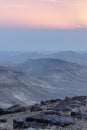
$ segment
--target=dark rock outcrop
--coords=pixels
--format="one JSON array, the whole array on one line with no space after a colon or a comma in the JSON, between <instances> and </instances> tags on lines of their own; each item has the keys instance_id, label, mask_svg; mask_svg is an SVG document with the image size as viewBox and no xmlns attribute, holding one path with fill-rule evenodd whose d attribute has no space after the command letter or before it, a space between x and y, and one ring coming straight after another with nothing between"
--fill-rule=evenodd
<instances>
[{"instance_id":1,"label":"dark rock outcrop","mask_svg":"<svg viewBox=\"0 0 87 130\"><path fill-rule=\"evenodd\" d=\"M11 107L7 109L0 109L0 110L3 114L0 113L1 114L0 123L5 125L6 126L2 128L7 128L7 124L9 121L9 124L11 122L10 126L11 125L13 124L13 129L28 129L32 128L37 129L48 129L65 130L79 130L77 129L86 130L87 128L87 97L83 96L81 97L67 98L63 99L49 100L45 102L45 101L39 104L31 105L32 106L23 107L19 105L16 105ZM10 127L7 129L10 130ZM7 118L8 116L9 118L9 119ZM12 126L11 127L12 129Z\"/></svg>"},{"instance_id":2,"label":"dark rock outcrop","mask_svg":"<svg viewBox=\"0 0 87 130\"><path fill-rule=\"evenodd\" d=\"M27 122L33 121L45 124L45 123L48 124L53 124L62 126L67 125L73 124L74 122L74 120L73 119L69 117L65 117L56 115L52 115L42 114L38 114L40 115L31 116L27 118L26 119Z\"/></svg>"},{"instance_id":3,"label":"dark rock outcrop","mask_svg":"<svg viewBox=\"0 0 87 130\"><path fill-rule=\"evenodd\" d=\"M22 111L22 107L20 105L17 105L13 106L9 108L6 110L5 109L6 114L19 112Z\"/></svg>"},{"instance_id":4,"label":"dark rock outcrop","mask_svg":"<svg viewBox=\"0 0 87 130\"><path fill-rule=\"evenodd\" d=\"M14 119L13 122L13 127L14 129L19 128L19 129L24 128L34 127L33 128L35 127L35 123L37 128L38 125L39 126L42 128L43 128L48 125L50 124L51 125L66 126L67 125L74 124L74 120L72 118L68 117L63 117L55 115L50 115L42 114L38 114L40 115L31 116L25 119L21 119L21 118L18 119ZM41 123L42 125L43 126L40 125Z\"/></svg>"},{"instance_id":5,"label":"dark rock outcrop","mask_svg":"<svg viewBox=\"0 0 87 130\"><path fill-rule=\"evenodd\" d=\"M25 108L19 105L15 105L11 107L6 109L0 108L0 115L2 115L14 113L25 111Z\"/></svg>"},{"instance_id":6,"label":"dark rock outcrop","mask_svg":"<svg viewBox=\"0 0 87 130\"><path fill-rule=\"evenodd\" d=\"M80 107L84 105L85 104L79 101L65 101L57 105L53 108L53 110L60 111L70 111L75 108Z\"/></svg>"}]
</instances>

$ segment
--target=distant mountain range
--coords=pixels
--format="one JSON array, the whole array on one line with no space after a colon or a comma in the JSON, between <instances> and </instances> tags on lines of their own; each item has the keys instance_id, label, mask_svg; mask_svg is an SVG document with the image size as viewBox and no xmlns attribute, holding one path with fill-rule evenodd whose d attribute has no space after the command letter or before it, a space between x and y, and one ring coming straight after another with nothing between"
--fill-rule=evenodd
<instances>
[{"instance_id":1,"label":"distant mountain range","mask_svg":"<svg viewBox=\"0 0 87 130\"><path fill-rule=\"evenodd\" d=\"M0 67L0 105L5 106L3 107L8 106L12 104L21 104L26 105L31 104L35 102L38 102L42 100L51 99L68 96L87 95L87 67L79 64L62 60L53 58L41 58L39 59L29 59L25 62L17 65L13 67Z\"/></svg>"},{"instance_id":2,"label":"distant mountain range","mask_svg":"<svg viewBox=\"0 0 87 130\"><path fill-rule=\"evenodd\" d=\"M87 52L82 52L66 51L60 51L62 52L52 53L46 53L30 52L0 52L0 66L7 66L5 67L10 66L12 66L23 63L24 62L28 60L29 59L33 59L48 58L61 59L61 60L73 62L83 65L86 65L87 67Z\"/></svg>"},{"instance_id":3,"label":"distant mountain range","mask_svg":"<svg viewBox=\"0 0 87 130\"><path fill-rule=\"evenodd\" d=\"M22 63L29 59L30 58L34 59L32 58L36 59L39 58L44 57L44 55L40 53L34 52L20 52L8 51L10 52L4 51L0 51L0 66L7 66L5 67L9 66L10 66L10 67L15 65L18 64Z\"/></svg>"},{"instance_id":4,"label":"distant mountain range","mask_svg":"<svg viewBox=\"0 0 87 130\"><path fill-rule=\"evenodd\" d=\"M81 52L67 51L60 51L62 52L58 52L53 54L48 55L48 58L54 58L61 59L67 61L74 62L82 65L86 65L87 67L87 53L85 52Z\"/></svg>"}]
</instances>

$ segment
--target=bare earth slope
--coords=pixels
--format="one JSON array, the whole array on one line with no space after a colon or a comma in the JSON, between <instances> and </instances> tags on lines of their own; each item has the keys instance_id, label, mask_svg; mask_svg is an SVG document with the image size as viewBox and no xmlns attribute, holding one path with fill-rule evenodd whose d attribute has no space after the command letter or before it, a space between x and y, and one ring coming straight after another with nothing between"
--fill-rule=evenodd
<instances>
[{"instance_id":1,"label":"bare earth slope","mask_svg":"<svg viewBox=\"0 0 87 130\"><path fill-rule=\"evenodd\" d=\"M87 67L82 66L74 63L64 61L56 59L39 59L37 60L29 60L25 63L20 66L20 65L15 69L17 70L13 69L4 67L0 67L0 104L1 108L3 106L5 107L10 106L15 104L19 104L26 105L32 104L36 102L40 102L42 100L53 99L61 97L62 98L66 96L85 95L87 95Z\"/></svg>"},{"instance_id":2,"label":"bare earth slope","mask_svg":"<svg viewBox=\"0 0 87 130\"><path fill-rule=\"evenodd\" d=\"M63 60L46 58L42 58L42 59L33 60L31 59L26 62L23 64L19 65L18 69L23 72L32 77L37 78L34 80L36 80L34 84L36 83L38 87L38 91L42 92L42 95L45 95L44 99L47 95L47 100L49 98L61 97L65 97L66 95L70 96L74 95L78 95L82 94L84 95L86 94L87 78L87 67L79 65L75 63L63 61ZM39 82L40 84L40 85L38 84ZM47 94L46 93L47 91Z\"/></svg>"}]
</instances>

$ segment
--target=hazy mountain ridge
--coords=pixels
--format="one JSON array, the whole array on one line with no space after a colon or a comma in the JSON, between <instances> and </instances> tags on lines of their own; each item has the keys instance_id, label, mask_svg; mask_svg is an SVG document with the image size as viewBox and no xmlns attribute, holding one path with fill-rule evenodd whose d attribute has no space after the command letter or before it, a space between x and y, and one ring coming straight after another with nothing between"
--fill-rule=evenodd
<instances>
[{"instance_id":1,"label":"hazy mountain ridge","mask_svg":"<svg viewBox=\"0 0 87 130\"><path fill-rule=\"evenodd\" d=\"M24 62L30 58L35 59L39 58L44 57L44 55L40 53L34 52L21 52L17 51L19 52L13 51L8 51L10 52L6 51L0 51L0 66L7 66L5 67L9 66L12 67L10 66L15 66L16 65Z\"/></svg>"},{"instance_id":2,"label":"hazy mountain ridge","mask_svg":"<svg viewBox=\"0 0 87 130\"><path fill-rule=\"evenodd\" d=\"M48 55L48 58L54 58L61 59L67 61L74 62L82 65L86 65L87 67L87 53L86 52L82 52L68 51L62 51L60 52L59 52Z\"/></svg>"},{"instance_id":3,"label":"hazy mountain ridge","mask_svg":"<svg viewBox=\"0 0 87 130\"><path fill-rule=\"evenodd\" d=\"M79 76L79 74L81 71L82 69L83 73L86 72L87 67L82 65L80 65L76 63L69 62L59 59L45 58L41 58L39 59L35 59L37 60L31 59L27 60L26 62L17 66L16 65L16 69L21 71L27 74L31 75L35 77L35 76L39 76L39 78L42 74L42 77L51 75L55 73L56 74L67 72L72 73L70 74L74 74L74 76ZM85 80L85 77L84 78Z\"/></svg>"},{"instance_id":4,"label":"hazy mountain ridge","mask_svg":"<svg viewBox=\"0 0 87 130\"><path fill-rule=\"evenodd\" d=\"M87 67L87 52L83 52L67 51L61 51L59 52L54 53L52 52L47 53L46 51L46 53L44 52L40 53L42 52L0 52L0 66L11 66L9 67L14 66L25 62L29 59L38 59L43 58L60 59L66 61L77 63L82 65L86 65Z\"/></svg>"}]
</instances>

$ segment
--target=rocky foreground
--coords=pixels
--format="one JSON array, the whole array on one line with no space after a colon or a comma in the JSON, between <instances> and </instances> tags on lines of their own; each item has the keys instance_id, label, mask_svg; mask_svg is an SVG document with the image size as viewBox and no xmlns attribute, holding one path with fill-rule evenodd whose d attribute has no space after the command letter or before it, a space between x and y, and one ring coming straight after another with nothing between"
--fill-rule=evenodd
<instances>
[{"instance_id":1,"label":"rocky foreground","mask_svg":"<svg viewBox=\"0 0 87 130\"><path fill-rule=\"evenodd\" d=\"M29 130L44 130L42 129L49 130L47 129L56 130L87 130L87 98L86 96L82 96L80 97L76 97L70 98L66 97L65 99L59 99L53 100L43 101L42 100L40 104L36 104L31 106L23 107L19 105L16 105L6 109L0 108L0 130L12 130L16 129L16 130L20 129Z\"/></svg>"}]
</instances>

